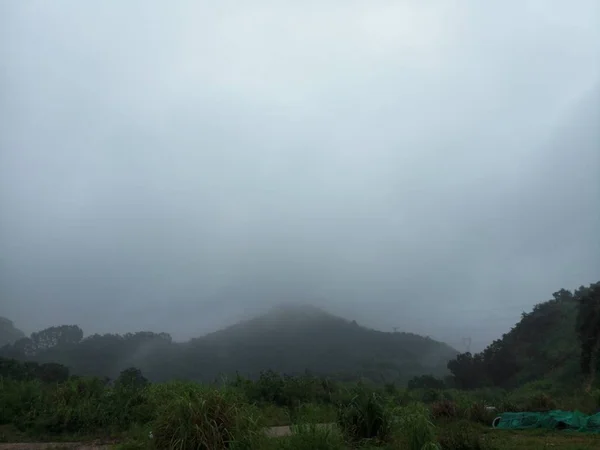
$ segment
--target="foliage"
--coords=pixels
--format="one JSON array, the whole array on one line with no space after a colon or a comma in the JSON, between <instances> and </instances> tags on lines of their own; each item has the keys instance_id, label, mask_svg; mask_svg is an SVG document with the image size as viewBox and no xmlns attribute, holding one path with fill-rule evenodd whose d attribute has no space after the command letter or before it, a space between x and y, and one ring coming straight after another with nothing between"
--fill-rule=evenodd
<instances>
[{"instance_id":1,"label":"foliage","mask_svg":"<svg viewBox=\"0 0 600 450\"><path fill-rule=\"evenodd\" d=\"M439 448L436 443L436 429L430 418L429 412L424 405L417 403L412 404L401 408L396 412L399 418L399 430L401 434L401 438L408 450L424 450L429 449L433 450Z\"/></svg>"},{"instance_id":2,"label":"foliage","mask_svg":"<svg viewBox=\"0 0 600 450\"><path fill-rule=\"evenodd\" d=\"M138 367L153 382L181 379L210 382L224 375L231 377L238 373L247 378L256 379L267 370L297 376L309 371L316 375L347 381L367 378L375 382L395 382L403 385L412 377L429 373L438 376L447 375L446 363L458 353L445 344L410 333L388 333L368 329L315 308L290 306L276 309L268 314L184 343L173 342L169 334L146 332L85 336L79 327L73 325L53 327L35 333L1 349L0 356L38 362L55 362L67 366L73 374L115 378L127 367Z\"/></svg>"},{"instance_id":3,"label":"foliage","mask_svg":"<svg viewBox=\"0 0 600 450\"><path fill-rule=\"evenodd\" d=\"M261 437L260 424L256 417L256 413L234 390L207 388L192 383L171 383L161 387L157 393L161 401L157 404L158 412L152 430L154 446L161 449L182 449L217 450L231 448L242 449L253 449Z\"/></svg>"},{"instance_id":4,"label":"foliage","mask_svg":"<svg viewBox=\"0 0 600 450\"><path fill-rule=\"evenodd\" d=\"M588 378L587 388L590 389L598 366L600 347L600 281L586 288L582 286L576 294L579 301L576 326L580 347L580 364L582 373Z\"/></svg>"},{"instance_id":5,"label":"foliage","mask_svg":"<svg viewBox=\"0 0 600 450\"><path fill-rule=\"evenodd\" d=\"M115 382L115 387L120 390L137 390L142 389L149 384L148 380L144 377L142 373L139 369L133 367L125 370L121 372L119 376Z\"/></svg>"},{"instance_id":6,"label":"foliage","mask_svg":"<svg viewBox=\"0 0 600 450\"><path fill-rule=\"evenodd\" d=\"M54 363L39 364L34 362L28 362L22 363L14 359L0 358L0 377L2 377L19 380L28 380L37 379L44 382L59 382L66 381L69 377L69 372L68 368L62 365Z\"/></svg>"},{"instance_id":7,"label":"foliage","mask_svg":"<svg viewBox=\"0 0 600 450\"><path fill-rule=\"evenodd\" d=\"M595 373L600 367L597 355L600 350L600 282L586 287L581 287L573 292L562 289L554 293L552 300L536 305L531 312L522 314L521 320L507 333L491 344L482 352L476 354L466 353L460 354L448 363L448 368L452 374L452 385L462 389L475 389L488 386L513 388L532 381L550 377L562 383L574 385L579 383L581 372L588 376ZM581 355L578 361L577 354Z\"/></svg>"},{"instance_id":8,"label":"foliage","mask_svg":"<svg viewBox=\"0 0 600 450\"><path fill-rule=\"evenodd\" d=\"M447 386L444 381L435 377L431 375L422 375L414 377L408 382L407 386L409 390L418 389L437 389L435 390L443 389Z\"/></svg>"},{"instance_id":9,"label":"foliage","mask_svg":"<svg viewBox=\"0 0 600 450\"><path fill-rule=\"evenodd\" d=\"M432 417L435 419L448 418L456 418L459 414L459 410L455 401L446 399L444 399L433 403L430 407Z\"/></svg>"},{"instance_id":10,"label":"foliage","mask_svg":"<svg viewBox=\"0 0 600 450\"><path fill-rule=\"evenodd\" d=\"M269 438L260 430L272 424L269 415L271 410L288 411L287 407L268 402L269 396L250 400L245 392L259 393L267 379L283 385L280 392L298 393L297 386L319 386L319 379L308 375L297 377L283 376L273 373L266 375L262 382L243 379L242 387L234 382L218 386L184 382L149 384L139 369L129 368L113 383L98 378L72 377L59 383L45 383L38 379L20 380L0 377L0 426L11 426L29 436L61 440L66 436L122 433L127 431L128 438L121 443L121 449L220 448L286 449L367 447L438 449L519 448L515 441L510 448L486 433L495 413L487 410L486 405L492 404L500 411L508 405L516 410L554 405L559 409L577 409L591 412L599 406L600 392L566 391L552 382L534 382L513 391L482 389L465 391L453 390L434 391L439 399L427 405L420 400L429 390L387 389L366 383L348 385L328 381L329 388L337 394L332 397L310 394L311 401L301 403L293 408L293 414L284 414L281 424L293 424L291 437ZM331 424L333 408L337 408L336 424Z\"/></svg>"},{"instance_id":11,"label":"foliage","mask_svg":"<svg viewBox=\"0 0 600 450\"><path fill-rule=\"evenodd\" d=\"M453 423L442 428L438 438L440 450L483 450L486 448L481 440L479 431L469 422L464 420L462 420L455 423Z\"/></svg>"},{"instance_id":12,"label":"foliage","mask_svg":"<svg viewBox=\"0 0 600 450\"><path fill-rule=\"evenodd\" d=\"M342 434L337 429L330 426L325 426L312 422L304 422L292 426L292 435L282 441L282 443L278 448L284 450L342 450L346 448Z\"/></svg>"},{"instance_id":13,"label":"foliage","mask_svg":"<svg viewBox=\"0 0 600 450\"><path fill-rule=\"evenodd\" d=\"M369 439L376 439L382 441L386 440L391 436L392 418L392 411L386 407L385 403L381 396L375 392L370 392L362 387L358 387L350 402L340 405L337 421L343 432L353 441L359 441Z\"/></svg>"}]
</instances>

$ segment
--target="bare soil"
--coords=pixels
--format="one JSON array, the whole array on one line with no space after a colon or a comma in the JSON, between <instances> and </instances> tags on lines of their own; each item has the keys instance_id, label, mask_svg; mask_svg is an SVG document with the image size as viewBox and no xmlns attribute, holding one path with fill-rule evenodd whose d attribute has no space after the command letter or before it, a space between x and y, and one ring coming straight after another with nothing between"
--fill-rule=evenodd
<instances>
[{"instance_id":1,"label":"bare soil","mask_svg":"<svg viewBox=\"0 0 600 450\"><path fill-rule=\"evenodd\" d=\"M83 443L79 442L45 443L41 443L0 443L0 450L78 450L109 450L115 444L105 444Z\"/></svg>"},{"instance_id":2,"label":"bare soil","mask_svg":"<svg viewBox=\"0 0 600 450\"><path fill-rule=\"evenodd\" d=\"M109 450L116 442L109 443L103 442L42 442L22 443L0 443L0 450L84 450ZM271 427L266 430L268 436L275 437L282 437L291 435L292 432L290 426L278 426L276 427Z\"/></svg>"}]
</instances>

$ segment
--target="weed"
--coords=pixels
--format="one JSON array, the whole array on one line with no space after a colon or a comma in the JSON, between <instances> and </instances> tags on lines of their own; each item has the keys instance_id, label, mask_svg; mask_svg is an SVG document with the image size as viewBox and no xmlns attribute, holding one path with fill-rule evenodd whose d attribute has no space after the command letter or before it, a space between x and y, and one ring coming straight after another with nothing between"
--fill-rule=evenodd
<instances>
[{"instance_id":1,"label":"weed","mask_svg":"<svg viewBox=\"0 0 600 450\"><path fill-rule=\"evenodd\" d=\"M390 436L392 419L391 411L385 407L383 399L377 393L369 393L364 390L360 390L352 399L348 404L340 406L338 411L337 422L344 433L353 441L358 441L369 439L387 440Z\"/></svg>"},{"instance_id":2,"label":"weed","mask_svg":"<svg viewBox=\"0 0 600 450\"><path fill-rule=\"evenodd\" d=\"M474 402L470 407L468 411L468 419L473 422L483 424L489 426L493 420L496 416L496 412L488 410L486 406L483 402Z\"/></svg>"},{"instance_id":3,"label":"weed","mask_svg":"<svg viewBox=\"0 0 600 450\"><path fill-rule=\"evenodd\" d=\"M441 450L482 450L485 448L479 436L478 430L470 423L466 421L459 421L459 422L446 426L441 430L438 442L439 442Z\"/></svg>"},{"instance_id":4,"label":"weed","mask_svg":"<svg viewBox=\"0 0 600 450\"><path fill-rule=\"evenodd\" d=\"M430 419L430 414L428 409L423 404L416 403L400 408L397 412L399 419L398 423L399 439L406 445L404 446L409 450L437 449L436 438L436 429Z\"/></svg>"},{"instance_id":5,"label":"weed","mask_svg":"<svg viewBox=\"0 0 600 450\"><path fill-rule=\"evenodd\" d=\"M434 402L430 407L431 413L433 419L448 418L456 418L458 414L458 410L456 402L449 400L442 400Z\"/></svg>"},{"instance_id":6,"label":"weed","mask_svg":"<svg viewBox=\"0 0 600 450\"><path fill-rule=\"evenodd\" d=\"M292 426L292 435L282 440L282 445L278 446L283 450L341 450L345 448L343 436L336 427L328 426L312 423L303 423Z\"/></svg>"},{"instance_id":7,"label":"weed","mask_svg":"<svg viewBox=\"0 0 600 450\"><path fill-rule=\"evenodd\" d=\"M556 403L549 394L543 393L537 393L529 398L524 408L529 411L540 412L556 409Z\"/></svg>"},{"instance_id":8,"label":"weed","mask_svg":"<svg viewBox=\"0 0 600 450\"><path fill-rule=\"evenodd\" d=\"M255 410L248 405L244 405L243 400L235 391L224 389L220 390L200 387L190 383L172 384L171 394L160 409L152 431L154 444L158 449L181 450L193 449L204 450L217 450L231 448L256 448L255 445L261 437L260 424Z\"/></svg>"}]
</instances>

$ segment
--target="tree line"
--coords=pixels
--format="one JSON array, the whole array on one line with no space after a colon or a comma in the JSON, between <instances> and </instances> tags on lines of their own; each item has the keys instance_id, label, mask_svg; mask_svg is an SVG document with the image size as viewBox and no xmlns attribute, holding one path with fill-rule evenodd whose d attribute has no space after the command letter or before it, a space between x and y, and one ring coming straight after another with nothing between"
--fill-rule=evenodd
<instances>
[{"instance_id":1,"label":"tree line","mask_svg":"<svg viewBox=\"0 0 600 450\"><path fill-rule=\"evenodd\" d=\"M600 367L600 281L587 286L582 286L572 292L564 289L555 292L550 300L536 305L530 313L522 313L521 320L507 333L479 353L462 353L448 363L448 368L451 373L449 381L458 388L471 389L489 386L512 387L547 376L562 377L565 383L583 381L589 390Z\"/></svg>"}]
</instances>

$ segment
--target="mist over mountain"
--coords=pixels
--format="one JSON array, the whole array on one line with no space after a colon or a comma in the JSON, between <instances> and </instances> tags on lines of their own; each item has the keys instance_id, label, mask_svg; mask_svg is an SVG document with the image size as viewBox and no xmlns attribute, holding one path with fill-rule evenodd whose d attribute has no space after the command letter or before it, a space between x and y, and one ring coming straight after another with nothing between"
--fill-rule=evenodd
<instances>
[{"instance_id":1,"label":"mist over mountain","mask_svg":"<svg viewBox=\"0 0 600 450\"><path fill-rule=\"evenodd\" d=\"M50 362L64 364L75 374L115 378L123 370L132 366L139 368L152 380L189 379L201 381L213 381L221 376L234 376L238 373L252 378L267 370L293 375L309 372L342 380L354 380L366 378L376 382L388 382L405 383L415 375L432 375L441 377L448 374L447 364L458 352L444 343L410 333L397 332L393 333L376 331L364 327L355 322L331 314L313 305L283 304L275 307L267 313L184 343L173 342L169 335L146 332L130 333L123 335L106 334L83 337L83 332L79 327L65 326L43 330L2 349L1 356L40 362Z\"/></svg>"},{"instance_id":2,"label":"mist over mountain","mask_svg":"<svg viewBox=\"0 0 600 450\"><path fill-rule=\"evenodd\" d=\"M12 321L4 317L0 317L0 347L5 346L3 345L11 344L20 339L25 337L25 334L19 329L15 327Z\"/></svg>"}]
</instances>

